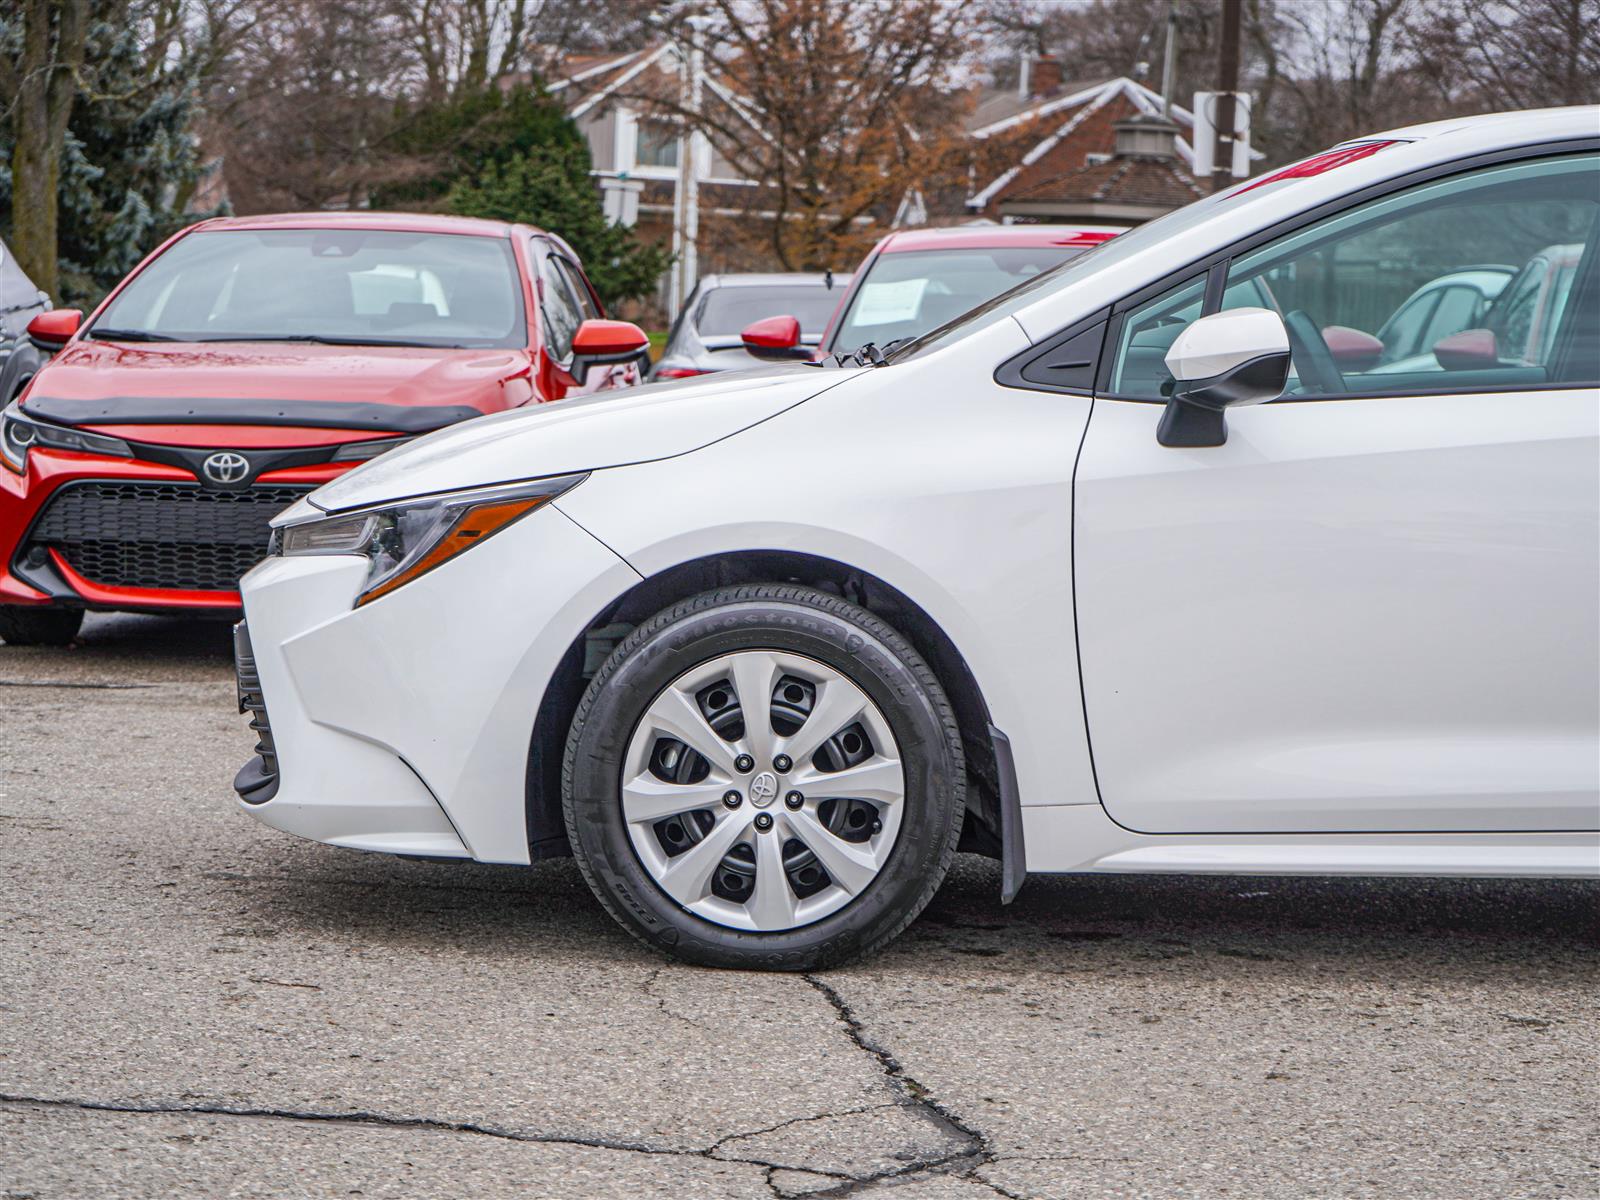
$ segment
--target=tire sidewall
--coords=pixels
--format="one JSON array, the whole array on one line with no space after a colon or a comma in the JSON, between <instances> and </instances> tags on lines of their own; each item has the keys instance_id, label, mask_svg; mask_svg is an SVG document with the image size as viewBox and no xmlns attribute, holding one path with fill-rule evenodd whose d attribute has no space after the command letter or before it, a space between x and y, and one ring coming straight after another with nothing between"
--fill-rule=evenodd
<instances>
[{"instance_id":1,"label":"tire sidewall","mask_svg":"<svg viewBox=\"0 0 1600 1200\"><path fill-rule=\"evenodd\" d=\"M923 905L949 857L964 793L958 743L953 747L931 676L907 646L896 647L849 616L795 600L749 599L716 604L643 627L617 649L592 682L569 745L567 814L569 839L613 913L639 936L676 955L715 965L802 969L848 958L895 931ZM659 693L691 668L723 655L750 649L778 650L815 659L845 674L873 700L893 731L905 776L904 816L888 860L864 893L824 919L788 932L756 933L717 925L683 909L656 884L639 860L628 834L620 800L622 762L639 720Z\"/></svg>"}]
</instances>

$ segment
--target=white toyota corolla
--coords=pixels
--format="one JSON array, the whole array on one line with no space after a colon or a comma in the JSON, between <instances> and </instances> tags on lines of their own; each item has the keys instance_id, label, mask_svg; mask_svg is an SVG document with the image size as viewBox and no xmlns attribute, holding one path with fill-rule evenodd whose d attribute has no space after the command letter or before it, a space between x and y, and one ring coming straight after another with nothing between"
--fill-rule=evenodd
<instances>
[{"instance_id":1,"label":"white toyota corolla","mask_svg":"<svg viewBox=\"0 0 1600 1200\"><path fill-rule=\"evenodd\" d=\"M1149 223L918 340L853 365L786 368L515 411L428 436L326 485L278 519L272 556L245 577L239 691L261 743L236 782L244 809L271 826L346 847L520 864L571 849L601 903L648 944L706 964L807 968L873 949L905 927L931 897L958 846L998 856L1007 900L1030 871L1555 875L1600 874L1600 236L1600 110L1587 107L1450 121L1352 142ZM1515 278L1491 307L1435 303L1393 347L1375 334L1427 282L1490 263Z\"/></svg>"}]
</instances>

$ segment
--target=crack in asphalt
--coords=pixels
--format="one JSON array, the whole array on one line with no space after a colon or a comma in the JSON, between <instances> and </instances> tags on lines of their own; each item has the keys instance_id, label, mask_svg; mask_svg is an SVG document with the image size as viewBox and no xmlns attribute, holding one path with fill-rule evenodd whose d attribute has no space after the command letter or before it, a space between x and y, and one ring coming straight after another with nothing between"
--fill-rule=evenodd
<instances>
[{"instance_id":1,"label":"crack in asphalt","mask_svg":"<svg viewBox=\"0 0 1600 1200\"><path fill-rule=\"evenodd\" d=\"M72 1109L85 1111L151 1115L193 1115L275 1119L332 1124L347 1124L468 1134L532 1144L567 1145L660 1156L707 1157L707 1151L661 1147L618 1140L555 1134L530 1133L476 1122L452 1121L440 1118L400 1116L363 1110L340 1111L213 1104L144 1103L129 1101L106 1101L67 1097L43 1097L0 1092L0 1103Z\"/></svg>"},{"instance_id":2,"label":"crack in asphalt","mask_svg":"<svg viewBox=\"0 0 1600 1200\"><path fill-rule=\"evenodd\" d=\"M859 1017L835 988L814 975L804 973L802 979L825 999L852 1045L874 1060L892 1097L883 1103L793 1117L759 1129L731 1132L700 1148L674 1148L610 1138L524 1131L486 1123L358 1110L345 1111L202 1103L185 1104L35 1096L0 1092L0 1103L105 1113L253 1118L456 1133L538 1145L567 1146L655 1156L688 1158L761 1168L766 1186L776 1200L791 1200L800 1195L821 1200L856 1195L868 1189L925 1174L960 1176L1009 1200L1024 1199L976 1174L978 1169L1000 1159L985 1135L939 1102L900 1062L890 1049L870 1039ZM960 1147L947 1153L918 1157L889 1169L860 1174L727 1152L729 1146L800 1125L877 1112L898 1107L914 1114ZM799 1193L783 1188L776 1176L782 1170L838 1181L833 1186ZM659 968L643 982L646 995L660 973ZM664 1012L689 1022L688 1017L669 1012L662 997L654 996Z\"/></svg>"},{"instance_id":3,"label":"crack in asphalt","mask_svg":"<svg viewBox=\"0 0 1600 1200\"><path fill-rule=\"evenodd\" d=\"M949 1138L965 1145L962 1149L944 1155L912 1161L903 1166L852 1179L828 1189L806 1193L808 1197L827 1198L852 1195L885 1182L925 1173L959 1175L1008 1197L1011 1195L973 1173L980 1167L998 1159L986 1136L940 1103L923 1084L907 1072L892 1051L869 1038L861 1020L835 988L809 972L801 977L828 1002L853 1045L877 1061L890 1091L896 1096L896 1103L924 1119Z\"/></svg>"},{"instance_id":4,"label":"crack in asphalt","mask_svg":"<svg viewBox=\"0 0 1600 1200\"><path fill-rule=\"evenodd\" d=\"M35 681L0 679L0 687L93 690L135 690L152 688L160 685L145 683L62 681L39 680Z\"/></svg>"},{"instance_id":5,"label":"crack in asphalt","mask_svg":"<svg viewBox=\"0 0 1600 1200\"><path fill-rule=\"evenodd\" d=\"M663 1015L685 1023L702 1032L708 1033L713 1031L697 1019L675 1010L668 1005L667 999L654 991L654 986L664 968L656 967L643 981L641 988L646 997L654 1001L658 1009Z\"/></svg>"},{"instance_id":6,"label":"crack in asphalt","mask_svg":"<svg viewBox=\"0 0 1600 1200\"><path fill-rule=\"evenodd\" d=\"M548 1133L532 1133L483 1123L414 1116L404 1116L361 1110L340 1111L199 1103L193 1104L98 1100L70 1097L49 1097L0 1092L0 1104L139 1115L207 1116L284 1120L337 1125L358 1125L464 1134L537 1145L570 1146L663 1157L699 1158L712 1162L761 1168L765 1182L776 1196L787 1199L791 1194L777 1187L771 1178L778 1171L796 1171L853 1184L864 1180L847 1173L814 1166L720 1153L730 1143L778 1132L791 1126L862 1114L896 1106L892 1103L794 1117L767 1127L727 1134L704 1148L673 1148L615 1139Z\"/></svg>"}]
</instances>

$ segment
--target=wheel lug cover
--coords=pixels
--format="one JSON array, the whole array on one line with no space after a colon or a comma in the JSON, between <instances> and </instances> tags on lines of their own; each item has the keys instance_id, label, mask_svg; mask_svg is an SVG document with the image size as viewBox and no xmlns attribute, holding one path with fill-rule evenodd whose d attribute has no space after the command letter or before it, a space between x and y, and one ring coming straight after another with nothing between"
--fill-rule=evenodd
<instances>
[{"instance_id":1,"label":"wheel lug cover","mask_svg":"<svg viewBox=\"0 0 1600 1200\"><path fill-rule=\"evenodd\" d=\"M742 795L736 790L728 790L723 797L723 802L727 807L731 809L739 807L742 802Z\"/></svg>"},{"instance_id":2,"label":"wheel lug cover","mask_svg":"<svg viewBox=\"0 0 1600 1200\"><path fill-rule=\"evenodd\" d=\"M803 793L796 791L790 791L785 798L785 802L788 808L793 809L799 809L802 805L804 801Z\"/></svg>"},{"instance_id":3,"label":"wheel lug cover","mask_svg":"<svg viewBox=\"0 0 1600 1200\"><path fill-rule=\"evenodd\" d=\"M735 767L741 773L747 773L754 769L754 761L752 757L748 755L739 755L735 761Z\"/></svg>"},{"instance_id":4,"label":"wheel lug cover","mask_svg":"<svg viewBox=\"0 0 1600 1200\"><path fill-rule=\"evenodd\" d=\"M792 761L789 756L781 754L775 757L773 761L774 768L779 772L788 772L792 766Z\"/></svg>"},{"instance_id":5,"label":"wheel lug cover","mask_svg":"<svg viewBox=\"0 0 1600 1200\"><path fill-rule=\"evenodd\" d=\"M773 817L768 813L763 812L758 814L754 820L754 824L757 829L763 832L770 830L773 824Z\"/></svg>"}]
</instances>

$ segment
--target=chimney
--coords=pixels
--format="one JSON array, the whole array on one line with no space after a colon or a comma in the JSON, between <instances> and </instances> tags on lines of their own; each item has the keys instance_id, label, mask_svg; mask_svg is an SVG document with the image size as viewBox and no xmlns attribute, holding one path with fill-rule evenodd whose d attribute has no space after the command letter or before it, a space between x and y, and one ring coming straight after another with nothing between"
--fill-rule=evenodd
<instances>
[{"instance_id":1,"label":"chimney","mask_svg":"<svg viewBox=\"0 0 1600 1200\"><path fill-rule=\"evenodd\" d=\"M1179 131L1175 124L1153 115L1137 115L1116 122L1114 126L1115 134L1115 156L1121 158L1172 159L1176 157L1175 140Z\"/></svg>"},{"instance_id":2,"label":"chimney","mask_svg":"<svg viewBox=\"0 0 1600 1200\"><path fill-rule=\"evenodd\" d=\"M1030 95L1034 98L1041 98L1053 95L1060 89L1063 78L1063 70L1060 61L1051 55L1043 54L1032 60L1030 68L1027 73Z\"/></svg>"}]
</instances>

